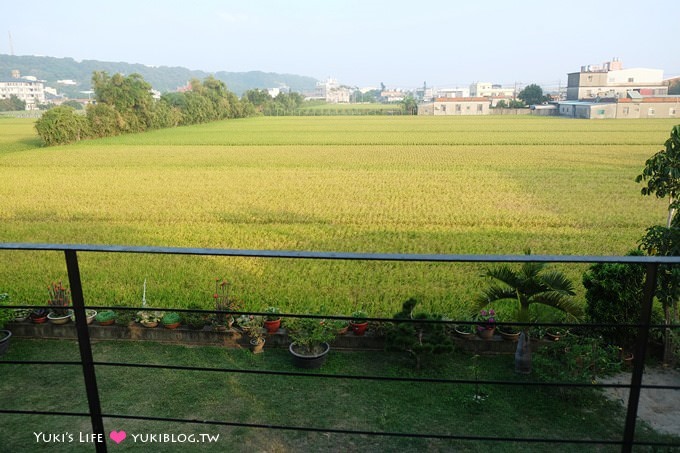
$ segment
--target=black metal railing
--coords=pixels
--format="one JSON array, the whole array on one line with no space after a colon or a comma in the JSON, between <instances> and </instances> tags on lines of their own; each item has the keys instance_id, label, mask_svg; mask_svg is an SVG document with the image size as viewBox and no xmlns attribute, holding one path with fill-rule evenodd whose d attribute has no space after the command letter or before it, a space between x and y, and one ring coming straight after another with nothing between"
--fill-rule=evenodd
<instances>
[{"instance_id":1,"label":"black metal railing","mask_svg":"<svg viewBox=\"0 0 680 453\"><path fill-rule=\"evenodd\" d=\"M632 451L633 446L668 447L680 447L679 444L635 441L635 430L641 389L680 390L680 387L642 385L650 329L670 326L651 325L651 317L659 265L675 265L680 263L680 257L632 256L610 256L464 255L396 254L221 249L121 246L12 243L0 243L0 250L37 251L64 251L72 299L80 357L80 361L0 361L1 364L70 365L82 367L89 412L67 412L0 409L0 413L90 417L93 433L105 441L94 443L97 452L107 452L103 418L157 421L309 432L453 440L588 445L619 445L624 452ZM487 384L513 386L526 386L593 387L593 384L484 380L411 378L401 377L365 376L315 373L315 374L265 370L255 370L102 362L98 362L93 359L89 329L87 324L82 284L77 252L183 255L303 259L456 263L508 263L531 262L554 263L618 263L641 264L646 267L646 274L643 301L639 323L630 326L639 328L634 351L635 359L630 384L596 384L601 387L621 387L630 389L623 434L621 440L526 438L387 432L306 427L235 422L231 421L182 419L111 414L102 411L95 371L95 367L120 367L227 373L246 373L298 377L302 379L341 379L408 382L423 382L431 384ZM379 318L368 318L373 321L394 322L407 322L411 321ZM315 315L284 314L290 317L319 317ZM343 316L322 316L328 318L350 320ZM454 321L419 321L419 322L465 323ZM194 310L158 309L168 311L200 311ZM96 307L89 305L90 308L121 308L117 307ZM614 326L601 324L588 327ZM15 308L20 306L7 306L2 308ZM568 324L551 324L563 326Z\"/></svg>"}]
</instances>

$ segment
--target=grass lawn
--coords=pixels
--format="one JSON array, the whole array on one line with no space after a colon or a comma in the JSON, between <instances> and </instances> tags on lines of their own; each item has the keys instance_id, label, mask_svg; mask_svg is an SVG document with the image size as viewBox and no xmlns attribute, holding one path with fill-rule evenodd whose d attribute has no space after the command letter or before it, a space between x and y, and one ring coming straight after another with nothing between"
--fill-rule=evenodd
<instances>
[{"instance_id":1,"label":"grass lawn","mask_svg":"<svg viewBox=\"0 0 680 453\"><path fill-rule=\"evenodd\" d=\"M536 254L621 255L634 248L648 226L665 222L665 201L639 196L640 185L633 182L647 158L660 149L676 120L594 121L523 116L451 117L342 117L263 117L227 121L82 142L67 146L40 148L31 120L0 118L0 241L365 252L410 253L519 254L529 247ZM147 280L147 299L151 305L184 307L193 302L209 308L214 278L233 280L234 291L253 311L273 304L288 312L314 312L322 306L331 313L349 313L360 307L372 315L391 317L409 296L419 296L425 309L465 318L481 285L479 266L245 259L187 258L129 255L83 254L80 258L86 302L95 305L140 305L143 281ZM15 303L43 304L49 282L67 278L61 253L0 253L0 292L8 292ZM563 267L579 289L583 266Z\"/></svg>"},{"instance_id":2,"label":"grass lawn","mask_svg":"<svg viewBox=\"0 0 680 453\"><path fill-rule=\"evenodd\" d=\"M577 392L548 387L484 385L481 389L489 396L482 402L474 401L475 386L469 384L390 382L228 373L126 368L98 366L97 377L104 414L163 417L314 428L473 436L619 440L623 431L624 408L606 400L593 388ZM306 432L106 418L105 432L125 430L129 437L119 445L109 444L110 451L216 451L330 451L461 451L470 452L619 451L615 446L558 445L538 443L501 444L496 442L425 439ZM295 371L285 350L267 349L263 355L253 355L248 351L209 347L193 347L110 341L93 344L95 361L143 363L251 370ZM3 378L0 382L0 408L11 409L79 412L88 410L79 366L1 365ZM415 371L409 358L395 353L333 351L322 371L331 374L460 379L474 379L472 356L458 352L437 357L425 371ZM94 450L78 441L79 433L91 430L88 418L0 414L2 451L29 452L40 450L62 452ZM77 344L72 341L14 339L4 360L79 360ZM485 356L477 359L480 379L511 381L526 379L513 373L513 356ZM132 435L155 434L219 434L219 440L212 444L147 443L135 442ZM38 445L33 432L73 434L76 440L72 443ZM636 432L644 440L661 442L680 442L676 437L660 436L641 424Z\"/></svg>"}]
</instances>

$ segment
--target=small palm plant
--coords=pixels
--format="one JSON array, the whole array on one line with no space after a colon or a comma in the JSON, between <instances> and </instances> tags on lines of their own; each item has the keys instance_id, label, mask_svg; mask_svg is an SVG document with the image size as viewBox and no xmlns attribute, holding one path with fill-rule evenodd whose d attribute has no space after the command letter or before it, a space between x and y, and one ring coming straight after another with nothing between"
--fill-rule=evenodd
<instances>
[{"instance_id":1,"label":"small palm plant","mask_svg":"<svg viewBox=\"0 0 680 453\"><path fill-rule=\"evenodd\" d=\"M517 303L518 321L527 324L530 320L530 306L534 304L546 305L577 317L582 316L582 309L571 297L575 295L572 282L560 271L546 271L546 263L536 262L527 262L520 265L519 269L515 269L510 265L504 264L486 269L484 276L492 280L491 284L483 291L478 300L480 307L496 302L513 301ZM515 356L515 367L518 372L529 373L531 369L531 352L529 344L528 326L524 325L522 329ZM525 254L530 255L530 249Z\"/></svg>"}]
</instances>

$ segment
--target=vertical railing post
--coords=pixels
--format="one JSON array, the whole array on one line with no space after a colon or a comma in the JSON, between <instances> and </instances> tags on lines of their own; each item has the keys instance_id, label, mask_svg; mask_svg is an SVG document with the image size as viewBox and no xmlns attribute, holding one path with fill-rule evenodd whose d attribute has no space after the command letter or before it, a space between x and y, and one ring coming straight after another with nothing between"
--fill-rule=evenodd
<instances>
[{"instance_id":1,"label":"vertical railing post","mask_svg":"<svg viewBox=\"0 0 680 453\"><path fill-rule=\"evenodd\" d=\"M72 250L66 250L65 255L68 274L71 291L76 324L76 328L86 390L93 433L95 439L101 439L101 442L95 441L95 446L98 453L107 453L106 440L101 409L89 333L87 321L80 275L76 251Z\"/></svg>"},{"instance_id":2,"label":"vertical railing post","mask_svg":"<svg viewBox=\"0 0 680 453\"><path fill-rule=\"evenodd\" d=\"M655 294L657 278L658 263L648 263L646 266L646 275L643 298L640 316L638 332L634 353L633 366L624 433L622 449L622 452L631 452L633 445L638 407L640 395L650 329L653 299Z\"/></svg>"}]
</instances>

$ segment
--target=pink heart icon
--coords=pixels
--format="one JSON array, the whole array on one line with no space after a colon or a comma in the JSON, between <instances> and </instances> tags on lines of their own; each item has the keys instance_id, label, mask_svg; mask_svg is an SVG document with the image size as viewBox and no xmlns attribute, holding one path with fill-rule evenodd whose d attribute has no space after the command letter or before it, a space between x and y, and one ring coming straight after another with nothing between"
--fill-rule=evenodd
<instances>
[{"instance_id":1,"label":"pink heart icon","mask_svg":"<svg viewBox=\"0 0 680 453\"><path fill-rule=\"evenodd\" d=\"M109 436L116 444L120 444L126 437L126 432L123 430L119 431L111 431Z\"/></svg>"}]
</instances>

